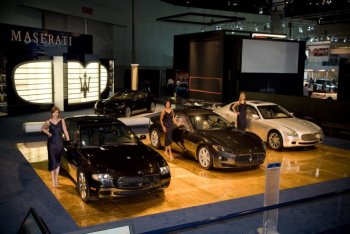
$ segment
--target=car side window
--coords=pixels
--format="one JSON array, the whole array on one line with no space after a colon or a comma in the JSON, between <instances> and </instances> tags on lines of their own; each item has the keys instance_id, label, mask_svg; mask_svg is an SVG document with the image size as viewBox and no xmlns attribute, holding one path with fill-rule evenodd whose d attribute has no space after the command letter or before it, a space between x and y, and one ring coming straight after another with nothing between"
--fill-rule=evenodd
<instances>
[{"instance_id":1,"label":"car side window","mask_svg":"<svg viewBox=\"0 0 350 234\"><path fill-rule=\"evenodd\" d=\"M185 129L188 131L190 131L190 127L185 117L186 116L180 115L175 115L175 118L178 124L178 126L185 126Z\"/></svg>"},{"instance_id":2,"label":"car side window","mask_svg":"<svg viewBox=\"0 0 350 234\"><path fill-rule=\"evenodd\" d=\"M246 115L248 117L252 117L253 114L257 114L256 110L251 106L247 106Z\"/></svg>"},{"instance_id":3,"label":"car side window","mask_svg":"<svg viewBox=\"0 0 350 234\"><path fill-rule=\"evenodd\" d=\"M76 122L72 121L71 122L68 118L68 120L65 120L66 125L67 129L70 139L72 139L74 142L75 138L75 133L77 130L77 126Z\"/></svg>"}]
</instances>

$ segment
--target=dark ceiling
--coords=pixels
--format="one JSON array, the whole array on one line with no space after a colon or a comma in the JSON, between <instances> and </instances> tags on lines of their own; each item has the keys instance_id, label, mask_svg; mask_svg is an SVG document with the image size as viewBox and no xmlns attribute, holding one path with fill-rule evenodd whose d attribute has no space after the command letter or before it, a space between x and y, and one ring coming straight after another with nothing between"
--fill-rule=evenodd
<instances>
[{"instance_id":1,"label":"dark ceiling","mask_svg":"<svg viewBox=\"0 0 350 234\"><path fill-rule=\"evenodd\" d=\"M272 0L161 0L164 2L179 6L184 6L192 8L199 8L208 9L221 10L239 12L247 13L260 14L270 15L272 7Z\"/></svg>"},{"instance_id":2,"label":"dark ceiling","mask_svg":"<svg viewBox=\"0 0 350 234\"><path fill-rule=\"evenodd\" d=\"M271 12L276 9L283 9L283 17L300 18L315 20L320 24L341 23L350 23L350 0L283 0L279 1L265 0L160 0L170 4L180 6L184 6L190 8L197 8L219 10L256 14L271 15Z\"/></svg>"}]
</instances>

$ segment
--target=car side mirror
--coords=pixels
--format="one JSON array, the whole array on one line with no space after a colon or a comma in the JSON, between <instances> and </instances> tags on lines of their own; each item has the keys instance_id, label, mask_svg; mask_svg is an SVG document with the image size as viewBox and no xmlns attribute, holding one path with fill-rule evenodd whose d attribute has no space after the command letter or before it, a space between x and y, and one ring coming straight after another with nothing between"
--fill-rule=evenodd
<instances>
[{"instance_id":1,"label":"car side mirror","mask_svg":"<svg viewBox=\"0 0 350 234\"><path fill-rule=\"evenodd\" d=\"M252 114L252 118L255 119L259 119L259 116L256 114Z\"/></svg>"},{"instance_id":2,"label":"car side mirror","mask_svg":"<svg viewBox=\"0 0 350 234\"><path fill-rule=\"evenodd\" d=\"M141 140L145 140L146 139L146 135L140 135L139 138Z\"/></svg>"}]
</instances>

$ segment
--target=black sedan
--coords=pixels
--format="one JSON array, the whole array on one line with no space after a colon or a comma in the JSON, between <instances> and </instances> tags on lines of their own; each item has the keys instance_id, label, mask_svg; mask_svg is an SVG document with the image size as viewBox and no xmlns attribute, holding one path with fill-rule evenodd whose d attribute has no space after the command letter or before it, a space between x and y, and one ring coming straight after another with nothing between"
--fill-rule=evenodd
<instances>
[{"instance_id":1,"label":"black sedan","mask_svg":"<svg viewBox=\"0 0 350 234\"><path fill-rule=\"evenodd\" d=\"M82 200L86 202L93 198L128 196L139 195L163 189L169 186L171 178L169 166L162 156L151 148L143 144L139 139L146 139L145 134L139 137L132 132L125 124L116 119L104 116L80 116L70 117L65 119L71 142L65 142L62 160L62 166L68 173L76 183L78 191Z\"/></svg>"},{"instance_id":2,"label":"black sedan","mask_svg":"<svg viewBox=\"0 0 350 234\"><path fill-rule=\"evenodd\" d=\"M98 114L120 115L124 115L126 117L130 117L133 112L139 111L143 111L148 110L146 111L154 112L156 107L156 102L154 96L150 93L143 91L122 90L116 93L110 97L106 99L99 100L95 103L94 108L95 113Z\"/></svg>"},{"instance_id":3,"label":"black sedan","mask_svg":"<svg viewBox=\"0 0 350 234\"><path fill-rule=\"evenodd\" d=\"M210 110L202 109L185 109L181 110L175 110L175 117L179 126L174 126L172 134L173 142L171 148L183 154L188 154L198 161L201 166L206 169L217 168L252 167L260 165L264 162L266 155L266 147L263 141L253 133L236 130L233 125L220 116ZM164 135L160 123L159 116L154 116L151 120L149 131L152 147L159 148L164 141Z\"/></svg>"}]
</instances>

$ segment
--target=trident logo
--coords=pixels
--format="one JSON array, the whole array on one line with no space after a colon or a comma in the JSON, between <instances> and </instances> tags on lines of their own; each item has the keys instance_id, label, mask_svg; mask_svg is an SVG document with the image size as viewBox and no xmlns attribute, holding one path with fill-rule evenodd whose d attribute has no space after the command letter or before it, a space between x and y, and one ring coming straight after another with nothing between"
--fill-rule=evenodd
<instances>
[{"instance_id":1,"label":"trident logo","mask_svg":"<svg viewBox=\"0 0 350 234\"><path fill-rule=\"evenodd\" d=\"M81 92L85 93L84 94L84 98L86 98L86 93L89 92L89 88L91 76L88 77L88 83L87 80L87 76L85 71L83 78L83 80L82 82L82 78L79 76L81 87Z\"/></svg>"}]
</instances>

